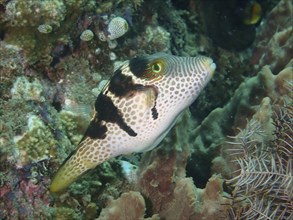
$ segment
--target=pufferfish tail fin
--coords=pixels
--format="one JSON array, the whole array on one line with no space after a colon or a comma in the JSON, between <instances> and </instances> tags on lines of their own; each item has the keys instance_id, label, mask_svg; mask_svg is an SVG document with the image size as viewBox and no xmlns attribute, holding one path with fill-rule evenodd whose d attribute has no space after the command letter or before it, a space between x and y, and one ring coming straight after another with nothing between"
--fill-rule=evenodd
<instances>
[{"instance_id":1,"label":"pufferfish tail fin","mask_svg":"<svg viewBox=\"0 0 293 220\"><path fill-rule=\"evenodd\" d=\"M97 147L98 143L96 143L90 138L86 136L80 144L75 151L73 151L63 163L55 175L51 183L50 188L51 193L57 193L64 190L66 188L77 179L86 172L94 168L98 165L111 158L111 154L103 148Z\"/></svg>"}]
</instances>

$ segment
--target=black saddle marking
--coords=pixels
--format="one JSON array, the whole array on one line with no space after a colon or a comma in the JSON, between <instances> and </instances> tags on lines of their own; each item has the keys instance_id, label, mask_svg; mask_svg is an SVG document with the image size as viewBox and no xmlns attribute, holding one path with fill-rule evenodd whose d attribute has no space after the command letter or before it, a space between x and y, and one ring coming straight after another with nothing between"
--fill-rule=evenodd
<instances>
[{"instance_id":1,"label":"black saddle marking","mask_svg":"<svg viewBox=\"0 0 293 220\"><path fill-rule=\"evenodd\" d=\"M131 127L127 125L123 119L121 114L118 109L113 103L111 99L105 95L101 94L100 94L97 99L95 103L95 108L97 112L97 113L95 117L91 122L85 134L85 136L87 136L94 139L103 139L106 137L107 131L107 127L104 125L102 125L102 122L110 122L115 123L130 136L136 136L137 134Z\"/></svg>"},{"instance_id":2,"label":"black saddle marking","mask_svg":"<svg viewBox=\"0 0 293 220\"><path fill-rule=\"evenodd\" d=\"M110 81L108 90L116 96L120 97L127 96L128 96L133 93L132 92L145 89L144 88L144 85L140 84L135 84L133 81L131 76L127 76L123 74L122 73L121 69L119 69L115 71L114 75L111 79Z\"/></svg>"}]
</instances>

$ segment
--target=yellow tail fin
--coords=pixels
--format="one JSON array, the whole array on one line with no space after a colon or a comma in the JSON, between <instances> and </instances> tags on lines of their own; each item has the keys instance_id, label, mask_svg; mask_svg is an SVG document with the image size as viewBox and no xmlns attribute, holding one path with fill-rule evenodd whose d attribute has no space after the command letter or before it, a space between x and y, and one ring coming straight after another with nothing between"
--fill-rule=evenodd
<instances>
[{"instance_id":1,"label":"yellow tail fin","mask_svg":"<svg viewBox=\"0 0 293 220\"><path fill-rule=\"evenodd\" d=\"M50 186L50 191L53 193L59 192L65 189L87 171L94 168L98 165L109 159L111 157L109 152L105 151L106 150L95 145L94 147L95 143L89 144L85 139L81 144L76 151L72 153L59 169L53 179Z\"/></svg>"}]
</instances>

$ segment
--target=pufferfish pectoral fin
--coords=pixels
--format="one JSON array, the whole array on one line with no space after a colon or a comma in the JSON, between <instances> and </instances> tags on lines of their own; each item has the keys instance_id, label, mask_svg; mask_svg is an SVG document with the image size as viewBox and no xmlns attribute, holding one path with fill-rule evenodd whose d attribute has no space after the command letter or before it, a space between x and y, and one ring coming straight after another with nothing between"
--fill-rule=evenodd
<instances>
[{"instance_id":1,"label":"pufferfish pectoral fin","mask_svg":"<svg viewBox=\"0 0 293 220\"><path fill-rule=\"evenodd\" d=\"M82 175L89 170L94 168L98 165L111 158L110 152L106 152L104 148L99 148L97 143L93 142L90 137L83 138L83 140L75 151L72 152L69 157L65 160L63 164L59 169L53 179L50 186L50 192L54 193L62 191ZM94 151L92 150L94 146Z\"/></svg>"},{"instance_id":2,"label":"pufferfish pectoral fin","mask_svg":"<svg viewBox=\"0 0 293 220\"><path fill-rule=\"evenodd\" d=\"M141 102L141 106L139 106L143 109L144 113L145 116L150 114L154 120L158 118L158 113L156 107L156 102L158 94L158 92L156 88L152 86L147 86L143 88L142 91L138 90L138 92L137 96L140 96L142 101Z\"/></svg>"}]
</instances>

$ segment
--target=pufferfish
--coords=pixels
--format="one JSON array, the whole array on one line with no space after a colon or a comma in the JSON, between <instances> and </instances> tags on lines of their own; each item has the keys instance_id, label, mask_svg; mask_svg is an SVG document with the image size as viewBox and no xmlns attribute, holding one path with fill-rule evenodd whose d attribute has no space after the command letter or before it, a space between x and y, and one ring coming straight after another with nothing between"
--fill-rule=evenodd
<instances>
[{"instance_id":1,"label":"pufferfish","mask_svg":"<svg viewBox=\"0 0 293 220\"><path fill-rule=\"evenodd\" d=\"M190 57L180 57L162 53L156 53L158 54L148 55L137 57L125 62L122 66L115 71L113 76L106 84L101 92L98 96L95 103L95 113L80 143L64 162L53 179L50 188L50 192L58 192L63 190L80 177L84 173L109 159L119 155L128 154L136 152L143 152L151 150L159 144L173 126L181 112L191 105L211 78L215 70L216 66L212 59L204 56Z\"/></svg>"}]
</instances>

